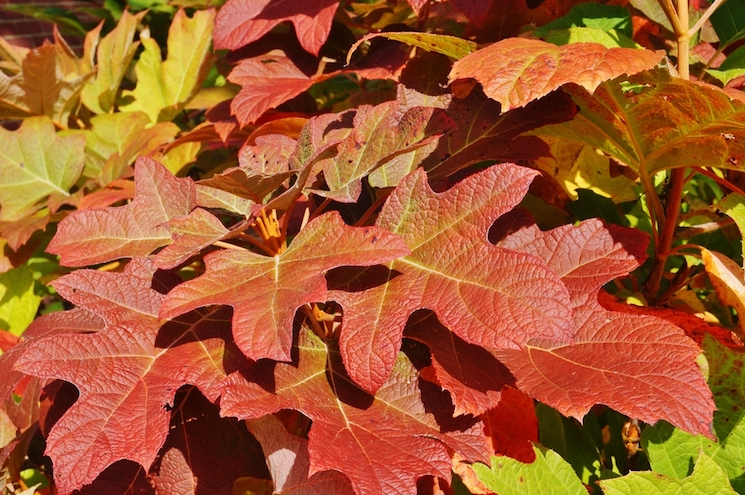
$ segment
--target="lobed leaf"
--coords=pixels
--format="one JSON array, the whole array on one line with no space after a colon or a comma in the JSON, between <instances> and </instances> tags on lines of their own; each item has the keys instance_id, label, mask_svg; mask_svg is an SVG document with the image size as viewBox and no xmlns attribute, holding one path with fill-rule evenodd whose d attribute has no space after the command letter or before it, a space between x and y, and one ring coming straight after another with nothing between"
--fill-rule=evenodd
<instances>
[{"instance_id":1,"label":"lobed leaf","mask_svg":"<svg viewBox=\"0 0 745 495\"><path fill-rule=\"evenodd\" d=\"M651 423L663 418L687 431L711 436L711 418L715 407L708 387L696 362L700 349L680 328L656 317L626 314L604 310L596 300L601 286L613 278L627 273L645 258L646 236L639 231L611 226L606 228L599 220L587 220L578 227L566 226L544 233L536 227L522 230L500 242L503 247L530 252L540 256L560 275L571 295L575 330L573 343L567 344L536 340L529 342L522 351L503 349L496 350L495 354L510 370L517 380L518 388L562 413L580 420L595 403L603 403L626 415ZM597 356L604 356L599 363Z\"/></svg>"},{"instance_id":2,"label":"lobed leaf","mask_svg":"<svg viewBox=\"0 0 745 495\"><path fill-rule=\"evenodd\" d=\"M240 353L229 349L229 313L223 309L202 312L159 328L157 310L164 296L151 288L154 270L151 263L141 259L131 261L124 273L108 273L82 269L57 281L58 290L82 307L104 319L107 327L93 334L61 334L35 340L15 362L15 370L41 377L72 382L80 392L80 397L52 428L47 439L47 453L55 464L55 480L60 493L67 494L93 481L99 473L120 459L128 459L139 463L148 470L169 433L170 405L178 388L185 384L195 384L211 400L217 400L217 388L228 373L242 364Z\"/></svg>"},{"instance_id":3,"label":"lobed leaf","mask_svg":"<svg viewBox=\"0 0 745 495\"><path fill-rule=\"evenodd\" d=\"M296 310L305 304L327 301L327 289L323 273L333 268L346 265L365 266L383 263L408 253L406 246L398 237L378 227L355 228L346 226L338 213L329 213L318 217L301 230L284 253L273 257L264 256L249 251L223 250L205 256L206 271L204 275L180 285L169 293L161 310L161 318L171 318L200 307L217 304L231 305L235 310L233 318L234 340L245 355L254 360L264 358L289 361L292 341L292 323Z\"/></svg>"},{"instance_id":4,"label":"lobed leaf","mask_svg":"<svg viewBox=\"0 0 745 495\"><path fill-rule=\"evenodd\" d=\"M154 249L171 243L171 238L164 224L170 220L188 215L195 206L196 194L194 183L190 178L177 179L161 165L149 158L139 158L135 168L135 199L126 206L86 210L75 212L59 223L57 233L48 246L47 251L61 256L60 264L71 266L81 266L105 262L120 258L149 255Z\"/></svg>"},{"instance_id":5,"label":"lobed leaf","mask_svg":"<svg viewBox=\"0 0 745 495\"><path fill-rule=\"evenodd\" d=\"M443 324L466 342L488 348L520 348L531 339L542 338L563 341L571 339L571 325L568 293L554 272L535 256L496 247L487 242L487 232L495 219L512 209L523 197L535 172L510 164L502 164L473 175L441 194L434 193L427 184L425 173L419 169L404 179L389 197L375 224L400 236L413 252L388 264L386 274L367 270L351 281L340 282L331 297L347 308L339 344L351 378L366 390L374 391L385 381L400 346L403 329L410 314L420 308L432 309ZM352 285L364 285L367 290L360 291Z\"/></svg>"},{"instance_id":6,"label":"lobed leaf","mask_svg":"<svg viewBox=\"0 0 745 495\"><path fill-rule=\"evenodd\" d=\"M482 85L487 96L500 102L503 112L522 106L549 93L567 83L574 83L583 87L591 94L602 82L617 78L624 74L632 75L642 71L654 68L664 55L663 51L655 52L624 48L608 48L596 43L575 43L563 46L558 46L538 40L523 38L509 38L493 44L461 59L455 63L449 77L450 81L465 78L474 78Z\"/></svg>"},{"instance_id":7,"label":"lobed leaf","mask_svg":"<svg viewBox=\"0 0 745 495\"><path fill-rule=\"evenodd\" d=\"M194 12L193 18L188 18L183 10L179 10L174 17L169 30L168 37L167 58L163 62L161 58L161 51L156 41L151 38L144 38L140 40L145 48L135 67L138 83L133 91L123 91L123 96L135 99L130 103L119 106L122 111L141 111L147 114L153 123L172 120L197 93L211 66L211 44L215 11L211 9Z\"/></svg>"},{"instance_id":8,"label":"lobed leaf","mask_svg":"<svg viewBox=\"0 0 745 495\"><path fill-rule=\"evenodd\" d=\"M296 355L292 363L257 363L244 372L231 375L226 382L221 400L221 414L246 419L258 418L281 409L293 409L301 412L313 421L309 434L310 475L329 470L339 470L347 476L358 495L385 493L416 494L415 480L430 474L450 481L450 457L446 447L462 453L469 460L485 460L487 449L479 423L451 427L444 432L432 414L422 402L432 390L420 385L417 371L403 354L399 355L391 375L373 397L353 384L343 371L338 353L305 328L301 328Z\"/></svg>"}]
</instances>

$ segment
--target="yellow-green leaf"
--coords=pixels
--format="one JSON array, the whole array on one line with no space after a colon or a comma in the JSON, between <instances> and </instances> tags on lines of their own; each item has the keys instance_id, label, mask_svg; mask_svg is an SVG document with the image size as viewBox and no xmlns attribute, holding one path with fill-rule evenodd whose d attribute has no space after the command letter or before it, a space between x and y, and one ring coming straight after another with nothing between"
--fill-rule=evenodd
<instances>
[{"instance_id":1,"label":"yellow-green leaf","mask_svg":"<svg viewBox=\"0 0 745 495\"><path fill-rule=\"evenodd\" d=\"M211 52L212 31L214 23L215 10L196 11L192 18L187 17L183 10L177 12L169 30L167 59L162 62L161 51L155 40L141 36L141 40L145 49L135 67L137 78L137 87L132 91L124 91L124 98L134 98L133 102L119 106L122 111L141 111L147 114L152 122L169 121L190 101L199 90L210 68L212 59Z\"/></svg>"},{"instance_id":2,"label":"yellow-green leaf","mask_svg":"<svg viewBox=\"0 0 745 495\"><path fill-rule=\"evenodd\" d=\"M447 56L453 59L458 60L476 51L477 47L476 43L453 36L418 32L384 32L380 33L374 33L366 35L355 43L348 52L347 63L351 60L351 57L355 50L363 43L373 38L382 37L400 42L423 49L427 51L439 53Z\"/></svg>"},{"instance_id":3,"label":"yellow-green leaf","mask_svg":"<svg viewBox=\"0 0 745 495\"><path fill-rule=\"evenodd\" d=\"M29 324L34 320L41 298L34 293L34 276L26 264L16 268L0 274L0 329L9 331L15 335L20 336Z\"/></svg>"},{"instance_id":4,"label":"yellow-green leaf","mask_svg":"<svg viewBox=\"0 0 745 495\"><path fill-rule=\"evenodd\" d=\"M124 75L140 43L133 42L134 35L141 19L146 11L133 15L125 10L116 28L103 38L97 48L97 63L96 78L84 87L81 95L83 103L92 111L97 114L110 112L113 108L117 91Z\"/></svg>"},{"instance_id":5,"label":"yellow-green leaf","mask_svg":"<svg viewBox=\"0 0 745 495\"><path fill-rule=\"evenodd\" d=\"M83 168L85 140L82 136L70 136L61 138L55 135L54 125L48 117L34 117L26 119L18 130L10 131L0 128L0 221L17 221L32 212L37 202L51 195L58 197L68 197L71 186L76 182Z\"/></svg>"}]
</instances>

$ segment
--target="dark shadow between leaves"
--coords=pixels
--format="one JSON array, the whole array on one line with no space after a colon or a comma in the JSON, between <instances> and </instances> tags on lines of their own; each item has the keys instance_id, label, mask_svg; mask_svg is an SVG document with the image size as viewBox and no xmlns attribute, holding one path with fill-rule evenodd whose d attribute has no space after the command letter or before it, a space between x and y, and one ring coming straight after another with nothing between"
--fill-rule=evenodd
<instances>
[{"instance_id":1,"label":"dark shadow between leaves","mask_svg":"<svg viewBox=\"0 0 745 495\"><path fill-rule=\"evenodd\" d=\"M364 410L368 408L373 404L375 397L357 386L349 376L343 364L338 345L338 339L331 339L326 342L328 350L328 364L326 372L327 379L331 388L338 399L349 406Z\"/></svg>"},{"instance_id":2,"label":"dark shadow between leaves","mask_svg":"<svg viewBox=\"0 0 745 495\"><path fill-rule=\"evenodd\" d=\"M392 270L382 265L375 265L367 267L354 267L350 266L335 268L327 272L325 276L329 290L338 290L348 292L359 292L373 288L384 284L403 274L396 270Z\"/></svg>"},{"instance_id":3,"label":"dark shadow between leaves","mask_svg":"<svg viewBox=\"0 0 745 495\"><path fill-rule=\"evenodd\" d=\"M226 306L219 307L201 308L191 311L165 323L159 330L155 342L156 347L164 349L171 348L193 342L204 341L208 339L222 339L225 346L223 357L223 364L226 375L249 366L249 361L235 344L233 339L231 322L233 313L232 307Z\"/></svg>"}]
</instances>

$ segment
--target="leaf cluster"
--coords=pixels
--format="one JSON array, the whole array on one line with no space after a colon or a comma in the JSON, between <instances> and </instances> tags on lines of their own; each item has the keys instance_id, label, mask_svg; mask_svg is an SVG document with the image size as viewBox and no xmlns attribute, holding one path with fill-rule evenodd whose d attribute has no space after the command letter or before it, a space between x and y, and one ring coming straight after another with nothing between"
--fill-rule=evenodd
<instances>
[{"instance_id":1,"label":"leaf cluster","mask_svg":"<svg viewBox=\"0 0 745 495\"><path fill-rule=\"evenodd\" d=\"M57 28L51 41L31 51L0 41L0 477L2 493L107 494L374 494L677 493L744 493L742 403L743 269L745 118L744 1L730 0L702 8L640 0L610 4L573 1L278 1L130 0L127 5L109 1L98 26L83 26L72 13L55 13L85 37L83 54L74 53Z\"/></svg>"}]
</instances>

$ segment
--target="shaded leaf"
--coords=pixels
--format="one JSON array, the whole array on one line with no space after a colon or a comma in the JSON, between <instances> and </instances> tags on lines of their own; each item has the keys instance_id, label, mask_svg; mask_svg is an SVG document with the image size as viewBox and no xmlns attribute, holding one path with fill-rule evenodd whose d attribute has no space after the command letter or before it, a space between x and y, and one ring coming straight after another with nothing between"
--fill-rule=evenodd
<instances>
[{"instance_id":1,"label":"shaded leaf","mask_svg":"<svg viewBox=\"0 0 745 495\"><path fill-rule=\"evenodd\" d=\"M171 238L164 224L170 220L188 215L194 207L196 196L194 184L189 178L177 179L158 162L145 158L139 158L135 168L135 199L126 206L78 211L68 216L59 224L57 233L48 246L47 251L61 256L61 264L69 266L83 266L121 258L148 255L155 249L171 243Z\"/></svg>"},{"instance_id":2,"label":"shaded leaf","mask_svg":"<svg viewBox=\"0 0 745 495\"><path fill-rule=\"evenodd\" d=\"M501 103L503 112L522 106L549 93L567 83L574 83L583 87L591 93L603 82L625 74L631 75L655 67L664 56L664 52L619 48L608 49L597 43L576 43L559 47L542 41L525 38L512 38L498 42L461 59L455 63L449 77L451 81L463 78L474 78L483 86L485 94Z\"/></svg>"},{"instance_id":3,"label":"shaded leaf","mask_svg":"<svg viewBox=\"0 0 745 495\"><path fill-rule=\"evenodd\" d=\"M500 115L500 105L485 96L481 91L474 90L464 99L454 98L446 108L446 113L455 123L455 127L439 139L437 147L424 160L423 164L428 173L430 182L437 184L470 165L487 160L516 162L520 160L534 160L542 156L550 156L550 151L544 142L531 136L521 136L526 132L550 123L559 123L570 119L577 113L577 108L562 93L556 93L529 104L525 107Z\"/></svg>"},{"instance_id":4,"label":"shaded leaf","mask_svg":"<svg viewBox=\"0 0 745 495\"><path fill-rule=\"evenodd\" d=\"M469 460L485 459L486 447L479 423L466 425L456 430L443 431L432 414L427 411L427 394L434 391L425 387L426 382L419 382L417 371L403 354L398 357L393 371L387 381L373 397L355 386L344 373L338 353L304 327L300 332L296 357L291 364L280 363L268 366L258 362L244 374L236 373L227 379L221 401L221 414L249 419L257 418L282 409L298 410L313 421L309 434L310 475L332 469L347 475L357 495L369 495L388 492L412 495L416 493L415 482L420 476L434 475L450 481L450 457L445 446L462 453Z\"/></svg>"},{"instance_id":5,"label":"shaded leaf","mask_svg":"<svg viewBox=\"0 0 745 495\"><path fill-rule=\"evenodd\" d=\"M223 250L205 256L206 274L180 285L169 294L161 312L161 318L171 318L203 306L222 304L233 306L235 310L233 319L234 339L245 355L252 359L268 358L278 360L289 360L292 341L292 323L296 310L305 304L326 301L327 291L323 273L332 268L347 265L375 265L406 254L408 250L399 238L378 227L356 228L347 226L336 212L320 216L313 220L294 238L286 252L273 257L263 256L249 251Z\"/></svg>"},{"instance_id":6,"label":"shaded leaf","mask_svg":"<svg viewBox=\"0 0 745 495\"><path fill-rule=\"evenodd\" d=\"M338 471L322 471L310 474L310 462L308 448L308 440L291 434L276 417L270 415L257 419L252 419L247 421L248 428L261 444L274 484L273 494L314 495L321 493L327 493L337 495L355 495L349 479Z\"/></svg>"},{"instance_id":7,"label":"shaded leaf","mask_svg":"<svg viewBox=\"0 0 745 495\"><path fill-rule=\"evenodd\" d=\"M214 9L195 11L193 18L188 18L183 10L179 10L174 17L170 27L168 36L167 59L162 61L160 48L153 38L142 38L141 42L146 48L135 67L138 82L135 90L123 92L123 96L135 98L133 102L119 107L123 111L141 111L147 114L152 122L169 121L184 108L185 104L198 92L210 68L212 31L215 15Z\"/></svg>"},{"instance_id":8,"label":"shaded leaf","mask_svg":"<svg viewBox=\"0 0 745 495\"><path fill-rule=\"evenodd\" d=\"M722 470L716 463L703 453L698 458L692 474L687 478L680 480L671 479L652 472L633 472L623 477L598 481L606 495L622 495L633 493L676 495L730 495L735 493Z\"/></svg>"},{"instance_id":9,"label":"shaded leaf","mask_svg":"<svg viewBox=\"0 0 745 495\"><path fill-rule=\"evenodd\" d=\"M499 405L501 398L501 391L505 385L515 383L509 371L484 348L464 341L441 324L432 313L417 313L410 318L405 331L405 336L422 342L430 348L432 362L431 369L434 373L435 381L445 390L449 391L455 407L454 415L469 414L477 416Z\"/></svg>"},{"instance_id":10,"label":"shaded leaf","mask_svg":"<svg viewBox=\"0 0 745 495\"><path fill-rule=\"evenodd\" d=\"M636 230L604 225L599 220L581 222L579 227L565 226L543 233L535 227L523 229L503 240L500 245L513 249L527 251L543 257L562 279L571 294L575 326L574 342L570 344L535 341L528 344L523 351L496 350L495 354L510 370L516 378L518 388L562 413L580 420L594 404L601 403L627 415L649 423L664 419L688 431L711 436L711 420L714 406L710 391L696 362L700 349L681 329L663 320L643 315L633 315L607 311L596 300L601 286L615 277L626 274L645 258L646 235ZM604 356L599 363L597 356Z\"/></svg>"},{"instance_id":11,"label":"shaded leaf","mask_svg":"<svg viewBox=\"0 0 745 495\"><path fill-rule=\"evenodd\" d=\"M26 118L18 130L13 132L0 128L0 207L0 221L13 221L22 219L27 215L34 212L36 204L46 197L65 198L70 196L70 188L74 185L83 169L84 155L83 151L85 143L83 138L74 136L60 138L56 136L53 123L46 117Z\"/></svg>"},{"instance_id":12,"label":"shaded leaf","mask_svg":"<svg viewBox=\"0 0 745 495\"><path fill-rule=\"evenodd\" d=\"M547 24L543 25L532 33L534 37L544 38L552 30L561 30L576 27L584 27L593 28L604 32L617 31L629 38L633 37L631 15L627 9L618 5L606 5L588 2L574 6L567 14Z\"/></svg>"},{"instance_id":13,"label":"shaded leaf","mask_svg":"<svg viewBox=\"0 0 745 495\"><path fill-rule=\"evenodd\" d=\"M551 487L554 494L561 495L584 495L588 492L577 477L571 466L554 451L533 446L536 460L529 465L507 457L491 457L491 467L478 463L473 466L480 480L491 490L502 495L536 495L545 493L546 487Z\"/></svg>"},{"instance_id":14,"label":"shaded leaf","mask_svg":"<svg viewBox=\"0 0 745 495\"><path fill-rule=\"evenodd\" d=\"M340 345L351 378L366 390L376 390L385 380L395 360L404 326L410 314L420 308L432 309L443 324L466 342L489 348L520 348L533 337L563 341L570 338L571 326L568 293L556 275L534 256L495 247L487 242L487 232L495 219L512 209L523 197L535 172L509 164L502 164L473 175L442 194L435 194L427 184L425 173L419 169L404 179L389 197L375 224L400 236L412 250L411 254L388 264L388 273L363 272L353 284L366 284L369 289L359 292L345 292L341 290L358 290L341 281L332 297L346 307ZM535 292L536 283L543 288Z\"/></svg>"},{"instance_id":15,"label":"shaded leaf","mask_svg":"<svg viewBox=\"0 0 745 495\"><path fill-rule=\"evenodd\" d=\"M216 20L215 33L215 48L220 49L229 49L234 50L259 39L279 23L289 20L293 23L297 37L302 47L316 56L329 36L334 15L339 4L339 0L312 0L304 2L287 2L267 0L229 0L220 10Z\"/></svg>"},{"instance_id":16,"label":"shaded leaf","mask_svg":"<svg viewBox=\"0 0 745 495\"><path fill-rule=\"evenodd\" d=\"M170 433L148 477L155 486L158 494L196 495L203 493L231 493L234 481L239 477L248 476L264 478L268 476L261 447L248 431L245 424L232 418L220 418L218 408L193 388L188 388L176 395L174 408L171 414Z\"/></svg>"},{"instance_id":17,"label":"shaded leaf","mask_svg":"<svg viewBox=\"0 0 745 495\"><path fill-rule=\"evenodd\" d=\"M718 7L710 17L710 21L719 39L721 48L736 41L745 37L745 2L741 0L729 0Z\"/></svg>"}]
</instances>

